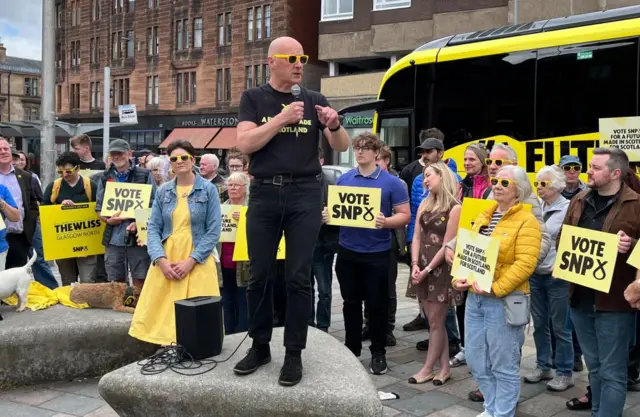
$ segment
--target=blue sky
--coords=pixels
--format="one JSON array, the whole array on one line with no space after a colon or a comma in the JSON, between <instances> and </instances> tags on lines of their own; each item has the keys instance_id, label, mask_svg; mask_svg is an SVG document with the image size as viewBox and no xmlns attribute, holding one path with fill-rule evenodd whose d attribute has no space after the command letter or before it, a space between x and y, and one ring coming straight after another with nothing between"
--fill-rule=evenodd
<instances>
[{"instance_id":1,"label":"blue sky","mask_svg":"<svg viewBox=\"0 0 640 417\"><path fill-rule=\"evenodd\" d=\"M1 41L8 50L6 55L41 60L42 17L42 0L0 0L0 35Z\"/></svg>"}]
</instances>

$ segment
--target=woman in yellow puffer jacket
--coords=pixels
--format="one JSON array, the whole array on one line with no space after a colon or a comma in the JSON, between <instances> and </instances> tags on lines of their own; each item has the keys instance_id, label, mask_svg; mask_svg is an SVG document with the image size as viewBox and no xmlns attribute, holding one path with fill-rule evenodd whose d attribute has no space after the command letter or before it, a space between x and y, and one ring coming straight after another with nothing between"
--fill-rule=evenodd
<instances>
[{"instance_id":1,"label":"woman in yellow puffer jacket","mask_svg":"<svg viewBox=\"0 0 640 417\"><path fill-rule=\"evenodd\" d=\"M521 348L524 342L524 328L529 318L529 278L535 270L542 238L539 224L535 216L520 203L533 192L525 170L517 166L504 166L491 181L496 204L478 216L474 224L473 230L483 235L500 238L500 245L491 293L483 292L475 282L471 284L465 279L454 279L454 287L459 290L470 289L466 303L465 326L466 349L474 355L467 355L467 363L484 397L484 412L477 417L514 417L520 390L520 366Z\"/></svg>"}]
</instances>

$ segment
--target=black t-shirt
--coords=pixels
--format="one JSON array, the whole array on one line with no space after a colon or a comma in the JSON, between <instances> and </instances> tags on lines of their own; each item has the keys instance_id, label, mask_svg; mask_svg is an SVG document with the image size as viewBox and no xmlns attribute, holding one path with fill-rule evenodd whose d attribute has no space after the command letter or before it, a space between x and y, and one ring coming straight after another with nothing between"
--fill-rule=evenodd
<instances>
[{"instance_id":1,"label":"black t-shirt","mask_svg":"<svg viewBox=\"0 0 640 417\"><path fill-rule=\"evenodd\" d=\"M304 118L299 124L286 126L261 149L252 154L249 169L249 174L257 178L265 178L277 175L291 175L295 177L317 175L321 173L321 168L318 157L318 131L324 130L325 126L319 122L315 105L329 107L328 102L322 94L302 88L299 100L304 102ZM239 122L248 121L261 126L277 115L288 105L296 100L292 94L276 91L269 84L247 90L241 96L239 115Z\"/></svg>"},{"instance_id":2,"label":"black t-shirt","mask_svg":"<svg viewBox=\"0 0 640 417\"><path fill-rule=\"evenodd\" d=\"M105 170L106 166L104 162L99 160L94 159L93 161L89 162L87 162L81 161L79 166L81 171L82 170Z\"/></svg>"},{"instance_id":3,"label":"black t-shirt","mask_svg":"<svg viewBox=\"0 0 640 417\"><path fill-rule=\"evenodd\" d=\"M82 176L73 188L64 179L61 183L60 190L57 198L54 204L60 204L65 200L69 199L76 203L83 203L90 202L84 188L84 184ZM46 187L44 195L41 205L51 205L51 198L53 182ZM95 182L91 180L91 201L96 201L97 187Z\"/></svg>"}]
</instances>

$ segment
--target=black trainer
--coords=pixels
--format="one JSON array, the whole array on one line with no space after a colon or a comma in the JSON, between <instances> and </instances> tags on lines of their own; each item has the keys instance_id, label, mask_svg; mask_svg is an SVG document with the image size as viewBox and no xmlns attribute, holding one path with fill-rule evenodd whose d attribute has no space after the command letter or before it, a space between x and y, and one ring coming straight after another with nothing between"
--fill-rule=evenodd
<instances>
[{"instance_id":1,"label":"black trainer","mask_svg":"<svg viewBox=\"0 0 640 417\"><path fill-rule=\"evenodd\" d=\"M300 382L302 378L302 372L303 368L302 364L301 357L296 355L286 354L285 357L283 366L280 372L279 383L284 386L293 386Z\"/></svg>"},{"instance_id":2,"label":"black trainer","mask_svg":"<svg viewBox=\"0 0 640 417\"><path fill-rule=\"evenodd\" d=\"M392 347L397 345L397 342L395 337L393 333L392 332L388 332L386 336L386 346L388 347Z\"/></svg>"},{"instance_id":3,"label":"black trainer","mask_svg":"<svg viewBox=\"0 0 640 417\"><path fill-rule=\"evenodd\" d=\"M419 351L428 351L429 344L429 340L428 339L426 340L420 341L416 343L416 349Z\"/></svg>"},{"instance_id":4,"label":"black trainer","mask_svg":"<svg viewBox=\"0 0 640 417\"><path fill-rule=\"evenodd\" d=\"M371 360L370 365L370 372L375 375L380 375L384 374L388 371L386 359L385 355L378 353L379 354L374 354Z\"/></svg>"},{"instance_id":5,"label":"black trainer","mask_svg":"<svg viewBox=\"0 0 640 417\"><path fill-rule=\"evenodd\" d=\"M234 372L239 375L247 375L256 371L260 366L268 364L271 360L270 349L269 345L264 345L254 346L249 349L245 357L234 366Z\"/></svg>"}]
</instances>

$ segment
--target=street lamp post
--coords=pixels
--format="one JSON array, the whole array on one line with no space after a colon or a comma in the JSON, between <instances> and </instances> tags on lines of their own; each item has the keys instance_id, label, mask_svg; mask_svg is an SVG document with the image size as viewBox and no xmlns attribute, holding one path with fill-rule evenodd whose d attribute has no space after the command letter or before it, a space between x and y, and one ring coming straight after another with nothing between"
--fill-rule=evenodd
<instances>
[{"instance_id":1,"label":"street lamp post","mask_svg":"<svg viewBox=\"0 0 640 417\"><path fill-rule=\"evenodd\" d=\"M104 85L103 92L104 96L103 107L103 159L106 163L106 157L108 153L109 142L110 128L110 93L111 89L110 78L110 67L104 67Z\"/></svg>"},{"instance_id":2,"label":"street lamp post","mask_svg":"<svg viewBox=\"0 0 640 417\"><path fill-rule=\"evenodd\" d=\"M41 163L40 168L41 180L44 185L51 183L54 179L55 147L55 90L56 74L54 65L55 61L55 2L52 0L43 0L43 23L42 46L42 68L41 72L42 82L41 115L41 136L40 157Z\"/></svg>"}]
</instances>

